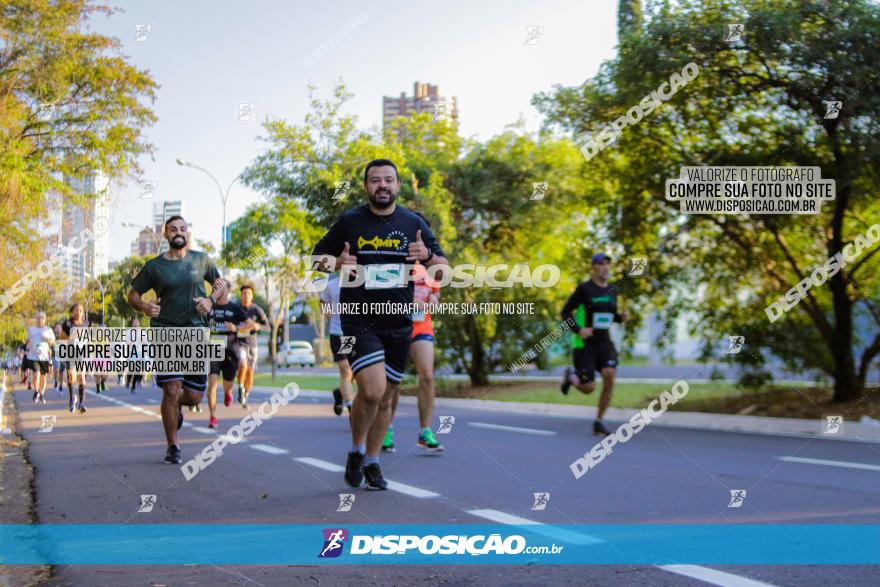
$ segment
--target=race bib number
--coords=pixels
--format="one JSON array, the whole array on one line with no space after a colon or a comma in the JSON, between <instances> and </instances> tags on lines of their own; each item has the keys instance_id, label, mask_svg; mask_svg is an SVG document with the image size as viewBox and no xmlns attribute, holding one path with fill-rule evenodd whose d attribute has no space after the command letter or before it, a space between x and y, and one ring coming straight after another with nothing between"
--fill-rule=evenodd
<instances>
[{"instance_id":1,"label":"race bib number","mask_svg":"<svg viewBox=\"0 0 880 587\"><path fill-rule=\"evenodd\" d=\"M413 323L414 322L424 322L426 317L426 313L424 312L416 312L411 315Z\"/></svg>"},{"instance_id":2,"label":"race bib number","mask_svg":"<svg viewBox=\"0 0 880 587\"><path fill-rule=\"evenodd\" d=\"M365 289L383 289L404 287L404 265L400 264L375 264L366 266Z\"/></svg>"},{"instance_id":3,"label":"race bib number","mask_svg":"<svg viewBox=\"0 0 880 587\"><path fill-rule=\"evenodd\" d=\"M605 330L610 329L612 324L614 320L614 314L607 312L598 312L593 314L592 328L597 329Z\"/></svg>"},{"instance_id":4,"label":"race bib number","mask_svg":"<svg viewBox=\"0 0 880 587\"><path fill-rule=\"evenodd\" d=\"M211 336L210 338L210 342L212 343L219 344L223 344L226 340L227 339L223 336Z\"/></svg>"}]
</instances>

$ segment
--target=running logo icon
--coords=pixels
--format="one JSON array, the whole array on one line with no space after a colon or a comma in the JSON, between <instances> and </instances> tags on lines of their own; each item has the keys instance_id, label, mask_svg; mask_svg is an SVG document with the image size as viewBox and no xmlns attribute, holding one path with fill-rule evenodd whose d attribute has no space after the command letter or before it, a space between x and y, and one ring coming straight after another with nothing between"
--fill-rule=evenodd
<instances>
[{"instance_id":1,"label":"running logo icon","mask_svg":"<svg viewBox=\"0 0 880 587\"><path fill-rule=\"evenodd\" d=\"M741 350L743 346L745 338L744 336L736 336L732 335L728 336L729 342L728 354L738 354Z\"/></svg>"},{"instance_id":2,"label":"running logo icon","mask_svg":"<svg viewBox=\"0 0 880 587\"><path fill-rule=\"evenodd\" d=\"M350 182L346 181L341 181L335 183L335 190L333 195L332 200L337 201L341 200L345 198L350 188Z\"/></svg>"},{"instance_id":3,"label":"running logo icon","mask_svg":"<svg viewBox=\"0 0 880 587\"><path fill-rule=\"evenodd\" d=\"M450 433L455 422L455 416L440 416L440 426L438 427L437 434L446 434Z\"/></svg>"},{"instance_id":4,"label":"running logo icon","mask_svg":"<svg viewBox=\"0 0 880 587\"><path fill-rule=\"evenodd\" d=\"M737 23L735 24L727 24L725 31L724 40L731 43L741 41L744 33L744 25Z\"/></svg>"},{"instance_id":5,"label":"running logo icon","mask_svg":"<svg viewBox=\"0 0 880 587\"><path fill-rule=\"evenodd\" d=\"M823 104L824 104L826 108L826 112L823 119L837 119L839 115L842 108L842 101L832 100L823 100Z\"/></svg>"},{"instance_id":6,"label":"running logo icon","mask_svg":"<svg viewBox=\"0 0 880 587\"><path fill-rule=\"evenodd\" d=\"M441 102L433 104L433 110L432 122L436 122L439 120L447 120L450 113L450 107L449 103L445 102Z\"/></svg>"},{"instance_id":7,"label":"running logo icon","mask_svg":"<svg viewBox=\"0 0 880 587\"><path fill-rule=\"evenodd\" d=\"M144 494L140 495L141 503L137 513L148 513L152 511L156 502L156 495L148 495Z\"/></svg>"},{"instance_id":8,"label":"running logo icon","mask_svg":"<svg viewBox=\"0 0 880 587\"><path fill-rule=\"evenodd\" d=\"M538 492L533 494L534 496L534 503L530 510L534 511L540 511L545 510L550 498L550 494L547 492Z\"/></svg>"},{"instance_id":9,"label":"running logo icon","mask_svg":"<svg viewBox=\"0 0 880 587\"><path fill-rule=\"evenodd\" d=\"M152 199L157 189L157 181L150 181L144 180L139 182L140 188L140 193L137 199Z\"/></svg>"},{"instance_id":10,"label":"running logo icon","mask_svg":"<svg viewBox=\"0 0 880 587\"><path fill-rule=\"evenodd\" d=\"M41 415L41 425L38 431L40 433L48 433L52 431L56 422L56 415Z\"/></svg>"},{"instance_id":11,"label":"running logo icon","mask_svg":"<svg viewBox=\"0 0 880 587\"><path fill-rule=\"evenodd\" d=\"M354 502L357 497L353 494L339 494L340 502L336 511L339 512L346 512L351 511Z\"/></svg>"},{"instance_id":12,"label":"running logo icon","mask_svg":"<svg viewBox=\"0 0 880 587\"><path fill-rule=\"evenodd\" d=\"M324 538L323 547L318 558L332 558L339 557L343 551L345 541L349 535L346 529L336 528L338 529L323 529Z\"/></svg>"},{"instance_id":13,"label":"running logo icon","mask_svg":"<svg viewBox=\"0 0 880 587\"><path fill-rule=\"evenodd\" d=\"M532 182L533 192L529 200L542 200L545 196L548 189L548 182Z\"/></svg>"},{"instance_id":14,"label":"running logo icon","mask_svg":"<svg viewBox=\"0 0 880 587\"><path fill-rule=\"evenodd\" d=\"M825 422L822 434L833 435L842 434L843 431L844 421L843 415L824 415Z\"/></svg>"},{"instance_id":15,"label":"running logo icon","mask_svg":"<svg viewBox=\"0 0 880 587\"><path fill-rule=\"evenodd\" d=\"M633 257L628 261L629 267L627 274L630 277L641 277L646 275L648 267L648 259L645 257Z\"/></svg>"},{"instance_id":16,"label":"running logo icon","mask_svg":"<svg viewBox=\"0 0 880 587\"><path fill-rule=\"evenodd\" d=\"M731 499L728 508L737 508L741 507L747 494L747 490L730 490Z\"/></svg>"},{"instance_id":17,"label":"running logo icon","mask_svg":"<svg viewBox=\"0 0 880 587\"><path fill-rule=\"evenodd\" d=\"M544 30L542 26L527 26L527 37L523 45L535 45L539 43L543 36Z\"/></svg>"},{"instance_id":18,"label":"running logo icon","mask_svg":"<svg viewBox=\"0 0 880 587\"><path fill-rule=\"evenodd\" d=\"M235 120L239 122L254 122L256 118L256 111L254 103L238 103Z\"/></svg>"},{"instance_id":19,"label":"running logo icon","mask_svg":"<svg viewBox=\"0 0 880 587\"><path fill-rule=\"evenodd\" d=\"M151 31L151 24L136 24L135 27L135 42L142 42L146 40L148 36Z\"/></svg>"},{"instance_id":20,"label":"running logo icon","mask_svg":"<svg viewBox=\"0 0 880 587\"><path fill-rule=\"evenodd\" d=\"M44 122L51 121L54 117L57 107L56 103L52 102L46 103L40 103L37 108L36 115L39 120Z\"/></svg>"},{"instance_id":21,"label":"running logo icon","mask_svg":"<svg viewBox=\"0 0 880 587\"><path fill-rule=\"evenodd\" d=\"M303 256L304 268L303 277L296 291L299 293L318 293L325 290L327 286L327 280L322 278L328 273L332 272L335 268L336 258L331 255Z\"/></svg>"},{"instance_id":22,"label":"running logo icon","mask_svg":"<svg viewBox=\"0 0 880 587\"><path fill-rule=\"evenodd\" d=\"M353 350L356 342L356 336L340 336L340 347L337 354L344 355L350 354Z\"/></svg>"}]
</instances>

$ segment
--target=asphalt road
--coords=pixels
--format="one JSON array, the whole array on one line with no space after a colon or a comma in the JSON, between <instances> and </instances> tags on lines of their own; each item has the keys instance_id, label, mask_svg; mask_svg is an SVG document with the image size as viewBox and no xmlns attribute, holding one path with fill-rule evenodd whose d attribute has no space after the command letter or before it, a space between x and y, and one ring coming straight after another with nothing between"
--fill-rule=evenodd
<instances>
[{"instance_id":1,"label":"asphalt road","mask_svg":"<svg viewBox=\"0 0 880 587\"><path fill-rule=\"evenodd\" d=\"M340 493L349 493L339 471L350 443L347 418L333 416L328 397L301 396L187 483L178 467L163 464L165 445L158 414L159 390L147 387L134 395L113 387L107 395L88 395L88 414L68 414L65 395L49 390L45 407L32 404L26 390L14 393L23 435L29 442L29 457L36 470L37 514L40 523L383 524L470 524L509 520L513 516L548 524L708 523L837 524L880 523L880 445L648 427L582 478L574 479L568 465L596 442L584 420L544 415L496 413L486 409L440 409L434 416L456 416L451 432L437 437L447 446L442 455L426 454L416 447L417 419L413 404L401 404L395 423L398 451L381 457L385 477L403 485L379 493L358 491L351 512L336 512ZM200 566L57 566L51 585L414 585L723 585L732 586L878 585L879 566L725 566L666 569L655 566L333 566ZM203 413L187 414L181 441L185 461L215 438ZM236 404L220 409L221 433L239 421L247 412ZM779 457L866 464L868 468L786 461ZM532 511L534 492L550 492L550 501L544 511ZM158 496L151 513L138 513L141 493ZM728 508L732 488L748 490L741 508ZM42 414L57 417L52 433L38 433ZM254 401L270 393L254 391Z\"/></svg>"}]
</instances>

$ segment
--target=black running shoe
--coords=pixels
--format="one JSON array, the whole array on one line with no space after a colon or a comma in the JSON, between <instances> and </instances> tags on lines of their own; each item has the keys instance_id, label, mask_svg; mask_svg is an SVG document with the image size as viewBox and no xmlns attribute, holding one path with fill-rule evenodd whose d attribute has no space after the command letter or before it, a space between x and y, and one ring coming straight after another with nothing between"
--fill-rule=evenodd
<instances>
[{"instance_id":1,"label":"black running shoe","mask_svg":"<svg viewBox=\"0 0 880 587\"><path fill-rule=\"evenodd\" d=\"M593 427L593 434L598 435L607 436L611 434L604 426L600 420L595 420Z\"/></svg>"},{"instance_id":2,"label":"black running shoe","mask_svg":"<svg viewBox=\"0 0 880 587\"><path fill-rule=\"evenodd\" d=\"M184 418L182 406L181 405L179 412L179 417L177 427L178 432L181 428L184 421Z\"/></svg>"},{"instance_id":3,"label":"black running shoe","mask_svg":"<svg viewBox=\"0 0 880 587\"><path fill-rule=\"evenodd\" d=\"M367 482L366 489L371 490L386 490L388 485L386 480L383 477L378 463L374 463L364 467L363 472Z\"/></svg>"},{"instance_id":4,"label":"black running shoe","mask_svg":"<svg viewBox=\"0 0 880 587\"><path fill-rule=\"evenodd\" d=\"M181 450L177 445L173 445L168 448L166 454L165 461L172 464L182 464Z\"/></svg>"},{"instance_id":5,"label":"black running shoe","mask_svg":"<svg viewBox=\"0 0 880 587\"><path fill-rule=\"evenodd\" d=\"M243 386L240 383L238 387L237 398L239 403L244 406L246 403Z\"/></svg>"},{"instance_id":6,"label":"black running shoe","mask_svg":"<svg viewBox=\"0 0 880 587\"><path fill-rule=\"evenodd\" d=\"M336 416L341 416L343 409L343 401L342 397L341 392L338 388L334 388L332 392L334 400L333 410Z\"/></svg>"},{"instance_id":7,"label":"black running shoe","mask_svg":"<svg viewBox=\"0 0 880 587\"><path fill-rule=\"evenodd\" d=\"M39 393L36 391L34 391L33 396L33 403L38 403L39 397Z\"/></svg>"},{"instance_id":8,"label":"black running shoe","mask_svg":"<svg viewBox=\"0 0 880 587\"><path fill-rule=\"evenodd\" d=\"M347 485L353 488L358 488L362 485L364 478L364 469L363 465L364 455L356 451L348 453L344 478Z\"/></svg>"},{"instance_id":9,"label":"black running shoe","mask_svg":"<svg viewBox=\"0 0 880 587\"><path fill-rule=\"evenodd\" d=\"M561 391L563 395L568 395L571 385L570 376L572 371L571 367L566 367L563 380L560 387Z\"/></svg>"}]
</instances>

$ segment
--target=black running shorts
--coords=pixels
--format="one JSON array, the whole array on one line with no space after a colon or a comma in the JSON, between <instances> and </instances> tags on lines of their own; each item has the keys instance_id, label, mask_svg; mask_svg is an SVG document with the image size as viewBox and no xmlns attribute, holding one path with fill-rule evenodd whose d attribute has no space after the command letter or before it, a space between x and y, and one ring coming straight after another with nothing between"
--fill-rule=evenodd
<instances>
[{"instance_id":1,"label":"black running shorts","mask_svg":"<svg viewBox=\"0 0 880 587\"><path fill-rule=\"evenodd\" d=\"M591 341L587 340L584 347L573 349L573 364L581 385L595 380L595 371L600 371L605 368L616 368L618 363L618 359L615 347L611 340L601 341Z\"/></svg>"},{"instance_id":2,"label":"black running shorts","mask_svg":"<svg viewBox=\"0 0 880 587\"><path fill-rule=\"evenodd\" d=\"M240 365L241 356L241 347L237 344L227 344L225 353L225 357L223 361L215 361L211 362L210 370L210 374L215 375L223 374L222 375L224 381L232 381L234 380Z\"/></svg>"},{"instance_id":3,"label":"black running shorts","mask_svg":"<svg viewBox=\"0 0 880 587\"><path fill-rule=\"evenodd\" d=\"M42 374L48 374L50 362L49 361L35 360L31 360L32 369L35 373L38 372Z\"/></svg>"},{"instance_id":4,"label":"black running shorts","mask_svg":"<svg viewBox=\"0 0 880 587\"><path fill-rule=\"evenodd\" d=\"M382 328L354 321L347 321L343 326L344 336L355 336L354 349L347 357L354 375L361 370L377 363L384 363L386 378L395 383L399 383L403 378L411 340L412 327Z\"/></svg>"},{"instance_id":5,"label":"black running shorts","mask_svg":"<svg viewBox=\"0 0 880 587\"><path fill-rule=\"evenodd\" d=\"M330 345L333 358L335 362L339 362L345 360L349 360L351 354L350 352L343 354L339 352L341 348L341 337L337 335L330 334Z\"/></svg>"},{"instance_id":6,"label":"black running shorts","mask_svg":"<svg viewBox=\"0 0 880 587\"><path fill-rule=\"evenodd\" d=\"M156 374L155 378L156 382L160 387L167 383L180 380L184 388L203 394L207 387L207 375L181 374Z\"/></svg>"}]
</instances>

